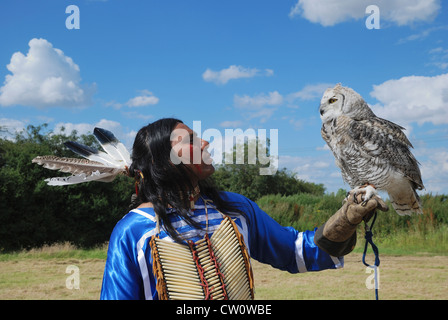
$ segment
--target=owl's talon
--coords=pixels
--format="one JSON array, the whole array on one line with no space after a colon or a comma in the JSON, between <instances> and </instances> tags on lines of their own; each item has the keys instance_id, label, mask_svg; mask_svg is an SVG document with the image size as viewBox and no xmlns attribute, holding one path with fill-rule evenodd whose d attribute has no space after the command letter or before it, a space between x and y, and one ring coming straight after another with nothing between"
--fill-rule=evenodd
<instances>
[{"instance_id":1,"label":"owl's talon","mask_svg":"<svg viewBox=\"0 0 448 320\"><path fill-rule=\"evenodd\" d=\"M357 204L361 204L362 206L366 206L367 202L374 196L378 196L378 193L374 186L370 185L371 184L366 184L366 185L358 187L354 189L353 188L354 202ZM357 198L360 194L362 195L360 200L359 202Z\"/></svg>"},{"instance_id":2,"label":"owl's talon","mask_svg":"<svg viewBox=\"0 0 448 320\"><path fill-rule=\"evenodd\" d=\"M354 192L353 194L354 200L353 198L354 203L358 204L358 202L357 198L358 192Z\"/></svg>"}]
</instances>

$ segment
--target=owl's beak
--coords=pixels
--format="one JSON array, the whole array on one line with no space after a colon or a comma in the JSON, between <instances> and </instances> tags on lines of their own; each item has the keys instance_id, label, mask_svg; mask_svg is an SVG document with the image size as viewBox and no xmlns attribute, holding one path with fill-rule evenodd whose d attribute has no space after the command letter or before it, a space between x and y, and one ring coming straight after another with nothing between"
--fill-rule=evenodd
<instances>
[{"instance_id":1,"label":"owl's beak","mask_svg":"<svg viewBox=\"0 0 448 320\"><path fill-rule=\"evenodd\" d=\"M319 111L321 116L325 113L325 107L322 105L320 105Z\"/></svg>"}]
</instances>

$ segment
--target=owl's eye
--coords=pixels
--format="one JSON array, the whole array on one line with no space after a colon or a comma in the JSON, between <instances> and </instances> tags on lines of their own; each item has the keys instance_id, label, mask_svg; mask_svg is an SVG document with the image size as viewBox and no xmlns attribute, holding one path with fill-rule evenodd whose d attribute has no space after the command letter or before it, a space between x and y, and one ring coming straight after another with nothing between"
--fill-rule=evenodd
<instances>
[{"instance_id":1,"label":"owl's eye","mask_svg":"<svg viewBox=\"0 0 448 320\"><path fill-rule=\"evenodd\" d=\"M337 101L339 99L334 98L330 98L329 101L330 105L331 104Z\"/></svg>"}]
</instances>

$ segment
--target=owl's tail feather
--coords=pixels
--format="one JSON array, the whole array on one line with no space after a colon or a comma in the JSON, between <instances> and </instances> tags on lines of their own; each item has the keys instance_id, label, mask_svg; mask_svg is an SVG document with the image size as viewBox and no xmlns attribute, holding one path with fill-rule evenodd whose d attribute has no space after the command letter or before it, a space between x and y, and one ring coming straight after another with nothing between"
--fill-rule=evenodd
<instances>
[{"instance_id":1,"label":"owl's tail feather","mask_svg":"<svg viewBox=\"0 0 448 320\"><path fill-rule=\"evenodd\" d=\"M412 215L413 213L418 214L423 214L422 205L419 197L415 190L413 190L413 192L407 198L397 197L389 193L390 197L391 203L393 207L398 214L402 216L407 215Z\"/></svg>"}]
</instances>

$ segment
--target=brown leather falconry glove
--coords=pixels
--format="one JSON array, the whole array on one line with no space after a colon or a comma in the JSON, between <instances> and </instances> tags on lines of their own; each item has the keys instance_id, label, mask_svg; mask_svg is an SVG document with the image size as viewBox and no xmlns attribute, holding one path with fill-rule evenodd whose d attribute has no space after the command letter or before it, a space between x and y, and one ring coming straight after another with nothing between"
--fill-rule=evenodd
<instances>
[{"instance_id":1,"label":"brown leather falconry glove","mask_svg":"<svg viewBox=\"0 0 448 320\"><path fill-rule=\"evenodd\" d=\"M344 201L343 206L323 225L316 230L314 241L317 246L331 255L338 257L345 255L351 252L355 246L356 242L356 226L364 220L368 222L373 215L376 209L383 211L387 211L388 207L384 201L378 196L373 196L367 201L363 201L362 197L362 193L356 192L352 190Z\"/></svg>"}]
</instances>

